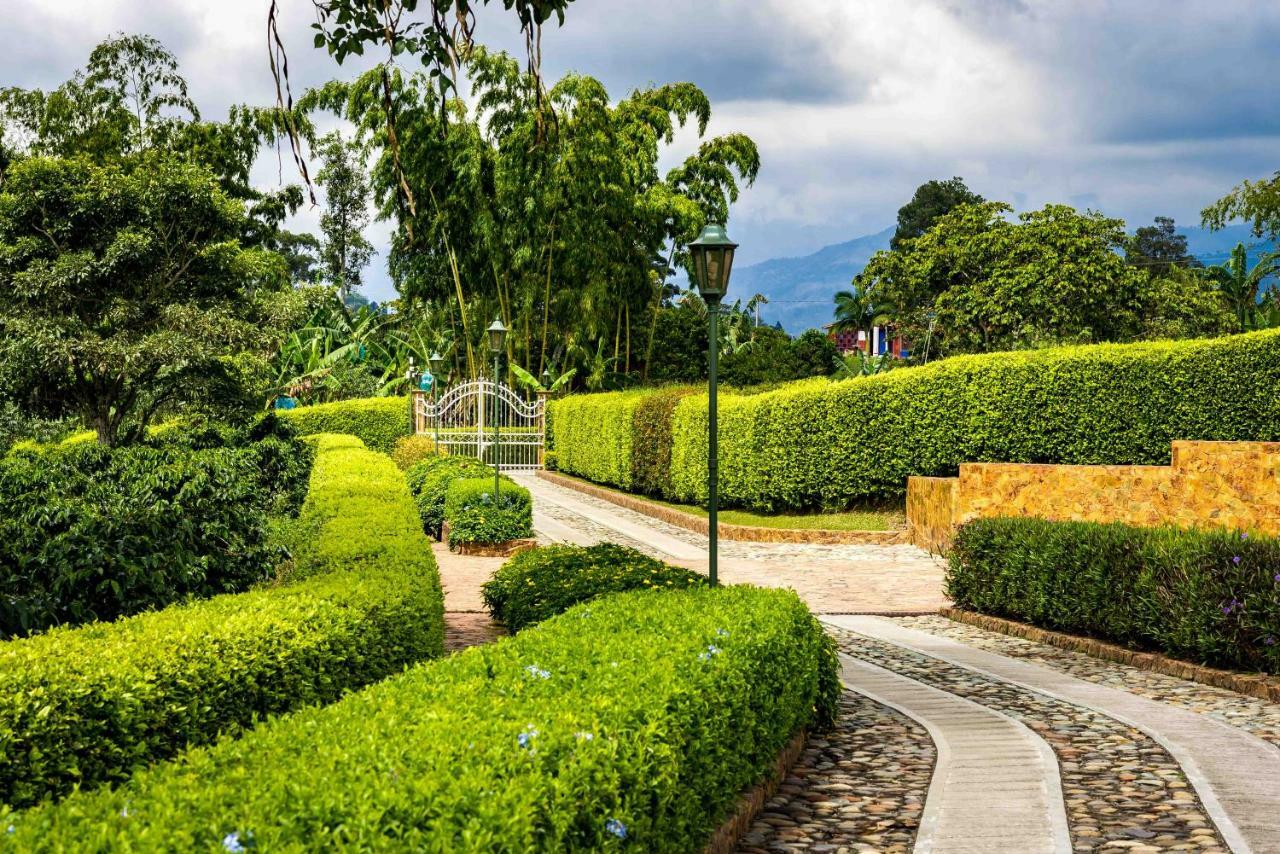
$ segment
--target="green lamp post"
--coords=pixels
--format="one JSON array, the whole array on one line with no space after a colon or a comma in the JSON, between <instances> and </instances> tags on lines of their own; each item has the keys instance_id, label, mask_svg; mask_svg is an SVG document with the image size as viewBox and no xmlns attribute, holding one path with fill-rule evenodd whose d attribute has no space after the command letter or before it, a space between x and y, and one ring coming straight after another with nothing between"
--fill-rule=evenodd
<instances>
[{"instance_id":1,"label":"green lamp post","mask_svg":"<svg viewBox=\"0 0 1280 854\"><path fill-rule=\"evenodd\" d=\"M432 374L432 385L433 405L435 409L435 454L440 456L440 425L441 415L438 402L439 398L438 393L443 371L444 358L434 349L428 359L430 370Z\"/></svg>"},{"instance_id":2,"label":"green lamp post","mask_svg":"<svg viewBox=\"0 0 1280 854\"><path fill-rule=\"evenodd\" d=\"M498 317L493 322L487 329L490 350L493 356L493 414L494 436L494 462L495 484L494 497L496 505L499 492L500 459L501 455L500 446L500 415L498 390L499 380L499 362L502 351L507 330Z\"/></svg>"},{"instance_id":3,"label":"green lamp post","mask_svg":"<svg viewBox=\"0 0 1280 854\"><path fill-rule=\"evenodd\" d=\"M718 342L718 318L721 302L727 291L735 251L738 245L730 240L723 225L707 224L697 239L688 245L696 285L708 309L709 410L708 482L709 562L709 583L715 587L718 582L718 463L717 390Z\"/></svg>"}]
</instances>

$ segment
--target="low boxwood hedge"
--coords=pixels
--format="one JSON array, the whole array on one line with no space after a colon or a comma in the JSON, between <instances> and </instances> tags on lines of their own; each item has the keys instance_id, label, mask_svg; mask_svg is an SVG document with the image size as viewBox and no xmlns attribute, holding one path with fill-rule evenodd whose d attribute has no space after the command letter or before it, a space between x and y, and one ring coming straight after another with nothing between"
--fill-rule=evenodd
<instances>
[{"instance_id":1,"label":"low boxwood hedge","mask_svg":"<svg viewBox=\"0 0 1280 854\"><path fill-rule=\"evenodd\" d=\"M493 616L514 632L563 612L572 606L605 594L638 589L681 589L705 585L707 579L695 572L666 564L636 550L610 543L587 546L553 545L522 552L505 563L482 587L484 601Z\"/></svg>"},{"instance_id":2,"label":"low boxwood hedge","mask_svg":"<svg viewBox=\"0 0 1280 854\"><path fill-rule=\"evenodd\" d=\"M415 498L424 529L439 540L444 519L445 500L449 485L453 480L463 477L483 477L492 470L474 457L460 456L445 456L427 459L411 466L406 473L407 483Z\"/></svg>"},{"instance_id":3,"label":"low boxwood hedge","mask_svg":"<svg viewBox=\"0 0 1280 854\"><path fill-rule=\"evenodd\" d=\"M448 541L450 546L461 544L493 544L532 537L532 499L528 490L502 475L499 491L495 496L495 484L492 476L454 479L448 484L444 510L444 518L449 527Z\"/></svg>"},{"instance_id":4,"label":"low boxwood hedge","mask_svg":"<svg viewBox=\"0 0 1280 854\"><path fill-rule=\"evenodd\" d=\"M971 461L1040 462L1086 464L1169 464L1173 439L1280 441L1280 329L1210 340L1084 346L950 358L929 365L844 381L804 380L756 395L722 393L719 418L720 497L727 505L762 510L842 509L863 500L904 495L909 475L954 475L960 463ZM549 420L559 470L626 489L655 482L650 469L636 470L637 412L648 412L644 396L670 393L649 391L572 396L551 402ZM707 396L702 392L680 398L671 415L672 448L669 478L657 480L668 500L701 504L707 496ZM649 425L645 435L663 435Z\"/></svg>"},{"instance_id":5,"label":"low boxwood hedge","mask_svg":"<svg viewBox=\"0 0 1280 854\"><path fill-rule=\"evenodd\" d=\"M399 396L351 399L278 411L279 415L293 423L302 434L319 434L323 433L352 435L361 439L368 448L390 454L399 438L412 434L411 397Z\"/></svg>"},{"instance_id":6,"label":"low boxwood hedge","mask_svg":"<svg viewBox=\"0 0 1280 854\"><path fill-rule=\"evenodd\" d=\"M124 780L135 768L249 725L267 715L334 700L348 690L382 679L413 662L442 653L443 609L438 573L404 483L391 461L349 437L320 437L309 493L302 512L310 537L297 545L298 581L173 607L114 622L53 631L0 646L0 801L21 806L80 787Z\"/></svg>"},{"instance_id":7,"label":"low boxwood hedge","mask_svg":"<svg viewBox=\"0 0 1280 854\"><path fill-rule=\"evenodd\" d=\"M238 739L191 751L179 761L147 769L118 789L76 794L57 804L0 819L14 826L7 842L21 850L242 850L582 851L623 849L680 852L699 850L734 806L739 793L762 778L789 737L800 728L830 722L838 692L831 642L793 591L744 588L625 593L582 606L518 635L418 667L329 705L274 719Z\"/></svg>"},{"instance_id":8,"label":"low boxwood hedge","mask_svg":"<svg viewBox=\"0 0 1280 854\"><path fill-rule=\"evenodd\" d=\"M1280 540L1242 533L1170 528L1139 528L1125 525L1004 518L976 520L960 528L948 554L947 593L959 607L1031 623L1045 628L1086 635L1217 666L1280 673Z\"/></svg>"}]
</instances>

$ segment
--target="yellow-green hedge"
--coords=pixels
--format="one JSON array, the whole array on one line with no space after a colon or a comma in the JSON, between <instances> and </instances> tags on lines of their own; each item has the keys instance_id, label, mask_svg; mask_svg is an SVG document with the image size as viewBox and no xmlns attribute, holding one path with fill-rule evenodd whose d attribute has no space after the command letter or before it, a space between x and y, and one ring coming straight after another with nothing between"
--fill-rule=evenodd
<instances>
[{"instance_id":1,"label":"yellow-green hedge","mask_svg":"<svg viewBox=\"0 0 1280 854\"><path fill-rule=\"evenodd\" d=\"M123 780L136 768L249 725L259 718L304 706L332 702L349 690L380 680L418 660L439 655L443 645L443 604L437 568L404 480L389 457L367 450L353 437L321 436L307 498L301 513L295 572L290 583L171 607L118 621L57 630L0 646L0 802L23 806L70 789Z\"/></svg>"},{"instance_id":2,"label":"yellow-green hedge","mask_svg":"<svg viewBox=\"0 0 1280 854\"><path fill-rule=\"evenodd\" d=\"M400 396L366 398L338 401L278 411L279 415L293 423L301 434L344 434L359 437L369 448L388 454L392 452L398 438L412 434L411 397Z\"/></svg>"},{"instance_id":3,"label":"yellow-green hedge","mask_svg":"<svg viewBox=\"0 0 1280 854\"><path fill-rule=\"evenodd\" d=\"M1208 340L1088 346L951 358L926 366L840 382L808 379L757 395L720 395L720 496L727 504L761 509L840 508L860 500L904 495L908 475L950 475L965 461L1046 462L1084 464L1168 464L1173 439L1279 440L1280 432L1280 330ZM569 397L553 404L553 441L560 470L618 486L629 486L637 393ZM671 466L662 494L678 502L706 500L706 394L683 397L673 410ZM626 441L601 441L600 436L626 435Z\"/></svg>"}]
</instances>

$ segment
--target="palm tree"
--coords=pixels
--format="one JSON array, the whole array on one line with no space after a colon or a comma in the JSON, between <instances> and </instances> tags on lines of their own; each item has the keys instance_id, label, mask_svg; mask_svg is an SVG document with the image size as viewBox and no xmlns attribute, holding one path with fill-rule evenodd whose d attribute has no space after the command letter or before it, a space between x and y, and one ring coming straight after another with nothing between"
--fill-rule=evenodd
<instances>
[{"instance_id":1,"label":"palm tree","mask_svg":"<svg viewBox=\"0 0 1280 854\"><path fill-rule=\"evenodd\" d=\"M837 332L865 333L869 355L873 338L874 328L888 322L889 316L876 306L869 290L860 285L855 278L853 290L838 291L835 296L835 318L831 328Z\"/></svg>"},{"instance_id":2,"label":"palm tree","mask_svg":"<svg viewBox=\"0 0 1280 854\"><path fill-rule=\"evenodd\" d=\"M1247 250L1242 242L1233 249L1227 263L1209 268L1207 274L1228 300L1236 314L1241 330L1247 330L1258 327L1258 296L1264 282L1270 277L1280 273L1280 250L1264 254L1253 267L1249 269Z\"/></svg>"}]
</instances>

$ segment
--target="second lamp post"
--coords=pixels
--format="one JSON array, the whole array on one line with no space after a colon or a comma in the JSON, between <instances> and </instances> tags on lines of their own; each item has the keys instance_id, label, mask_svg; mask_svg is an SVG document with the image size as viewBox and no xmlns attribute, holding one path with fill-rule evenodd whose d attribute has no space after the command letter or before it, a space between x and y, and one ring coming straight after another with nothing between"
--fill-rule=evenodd
<instances>
[{"instance_id":1,"label":"second lamp post","mask_svg":"<svg viewBox=\"0 0 1280 854\"><path fill-rule=\"evenodd\" d=\"M489 345L493 358L493 414L494 436L494 500L496 505L498 498L500 486L500 460L501 456L500 443L499 363L507 330L498 317L493 322L488 328Z\"/></svg>"},{"instance_id":2,"label":"second lamp post","mask_svg":"<svg viewBox=\"0 0 1280 854\"><path fill-rule=\"evenodd\" d=\"M718 581L718 442L717 409L718 321L720 303L727 291L735 249L739 246L730 240L723 225L707 224L697 239L688 245L695 282L708 310L709 407L708 462L709 581L715 587Z\"/></svg>"}]
</instances>

